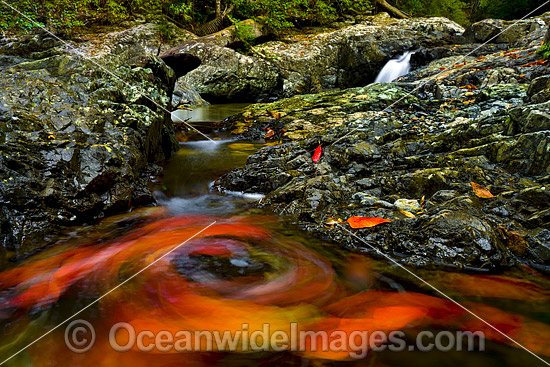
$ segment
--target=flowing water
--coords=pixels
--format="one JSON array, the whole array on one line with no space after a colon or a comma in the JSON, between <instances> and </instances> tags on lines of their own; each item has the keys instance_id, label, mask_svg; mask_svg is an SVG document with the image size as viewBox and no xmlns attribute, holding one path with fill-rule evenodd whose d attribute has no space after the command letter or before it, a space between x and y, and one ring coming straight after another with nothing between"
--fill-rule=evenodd
<instances>
[{"instance_id":1,"label":"flowing water","mask_svg":"<svg viewBox=\"0 0 550 367\"><path fill-rule=\"evenodd\" d=\"M58 244L0 272L0 363L92 302L97 302L8 361L6 366L296 366L458 366L500 366L537 365L541 362L399 268L362 254L352 253L310 237L280 219L252 207L252 203L260 197L238 193L214 194L209 189L216 178L235 167L243 164L248 156L266 143L235 140L214 132L211 136L217 142L193 141L182 143L180 151L165 163L163 175L153 184L163 205L107 218L94 227L75 229ZM550 279L527 268L518 268L506 274L483 275L412 269L419 275L536 353L548 356L550 335ZM459 330L481 331L486 335L485 351L428 351L410 350L421 331L439 332ZM375 351L365 346L383 349L383 343L368 338L376 331L394 333L407 347L402 351ZM87 320L96 332L93 346L83 353L75 353L67 347L67 339L74 350L88 346L91 334L84 328L65 328L75 319ZM233 346L217 344L216 337L225 333L230 336L240 335L240 343ZM317 332L318 346L309 337L301 345L298 336L302 332ZM287 351L273 348L285 344L285 336L289 338ZM129 322L112 335L113 326ZM265 347L264 343L278 338L279 342ZM245 334L256 343L245 343ZM435 341L425 337L424 346ZM203 332L203 337L195 338L195 332ZM132 341L132 329L138 337Z\"/></svg>"},{"instance_id":2,"label":"flowing water","mask_svg":"<svg viewBox=\"0 0 550 367\"><path fill-rule=\"evenodd\" d=\"M414 52L406 52L396 59L389 60L381 70L374 81L375 83L390 82L408 73L410 69L410 59L413 53Z\"/></svg>"}]
</instances>

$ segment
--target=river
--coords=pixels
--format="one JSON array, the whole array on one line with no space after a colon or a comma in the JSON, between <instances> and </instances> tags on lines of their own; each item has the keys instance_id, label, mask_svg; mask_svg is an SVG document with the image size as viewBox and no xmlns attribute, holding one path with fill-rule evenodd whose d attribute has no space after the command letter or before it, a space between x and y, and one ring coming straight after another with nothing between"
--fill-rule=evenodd
<instances>
[{"instance_id":1,"label":"river","mask_svg":"<svg viewBox=\"0 0 550 367\"><path fill-rule=\"evenodd\" d=\"M284 220L254 206L261 195L211 192L212 182L233 168L243 165L249 155L267 144L263 141L239 141L222 132L208 131L213 142L196 137L180 144L180 151L164 164L164 172L151 183L162 205L104 219L98 226L72 229L58 244L8 267L0 275L0 346L0 359L8 366L299 366L458 366L503 366L534 365L541 362L453 302L391 263L314 239ZM539 353L547 350L550 336L549 279L528 268L518 268L505 274L484 275L421 269L410 270L529 349ZM201 124L216 121L234 113L243 106L213 106L179 116ZM471 348L456 336L459 331L475 331L485 337L473 337ZM218 344L224 334L241 337L235 346ZM299 336L316 333L314 339Z\"/></svg>"}]
</instances>

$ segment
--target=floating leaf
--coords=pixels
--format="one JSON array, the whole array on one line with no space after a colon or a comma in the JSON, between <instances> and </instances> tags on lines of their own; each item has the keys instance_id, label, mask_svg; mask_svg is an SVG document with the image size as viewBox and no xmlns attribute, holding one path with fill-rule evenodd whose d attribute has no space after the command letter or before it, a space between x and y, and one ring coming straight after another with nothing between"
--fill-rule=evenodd
<instances>
[{"instance_id":1,"label":"floating leaf","mask_svg":"<svg viewBox=\"0 0 550 367\"><path fill-rule=\"evenodd\" d=\"M318 162L321 156L322 152L321 145L319 145L316 149L312 158L313 162L316 163Z\"/></svg>"},{"instance_id":2,"label":"floating leaf","mask_svg":"<svg viewBox=\"0 0 550 367\"><path fill-rule=\"evenodd\" d=\"M383 223L391 222L392 221L387 219L376 217L363 217L356 216L348 218L347 223L353 228L364 228L373 227Z\"/></svg>"},{"instance_id":3,"label":"floating leaf","mask_svg":"<svg viewBox=\"0 0 550 367\"><path fill-rule=\"evenodd\" d=\"M473 191L475 195L481 198L493 198L495 197L489 190L482 186L474 182L471 182L471 184Z\"/></svg>"}]
</instances>

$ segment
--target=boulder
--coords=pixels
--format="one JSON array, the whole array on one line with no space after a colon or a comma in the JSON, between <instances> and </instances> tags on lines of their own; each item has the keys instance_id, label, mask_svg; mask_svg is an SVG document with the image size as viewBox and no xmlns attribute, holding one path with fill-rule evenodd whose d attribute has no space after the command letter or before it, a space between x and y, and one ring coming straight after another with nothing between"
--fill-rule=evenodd
<instances>
[{"instance_id":1,"label":"boulder","mask_svg":"<svg viewBox=\"0 0 550 367\"><path fill-rule=\"evenodd\" d=\"M147 187L148 177L156 170L154 163L167 159L178 147L169 113L170 97L175 80L174 72L158 58L149 54L146 47L139 46L144 40L131 37L148 25L122 32L128 42L119 44L113 49L92 39L82 43L68 43L64 45L44 34L35 35L25 40L13 40L0 46L3 61L0 76L0 179L0 229L3 247L8 255L21 255L54 239L59 230L68 226L89 224L106 215L127 210L135 206L155 204L155 200ZM121 39L121 33L101 35L106 39ZM91 59L82 57L83 54L91 55Z\"/></svg>"},{"instance_id":2,"label":"boulder","mask_svg":"<svg viewBox=\"0 0 550 367\"><path fill-rule=\"evenodd\" d=\"M463 41L469 43L476 43L493 42L491 43L527 44L544 34L546 27L544 20L540 18L531 18L519 21L507 21L496 19L487 19L471 24L464 32L463 37Z\"/></svg>"},{"instance_id":3,"label":"boulder","mask_svg":"<svg viewBox=\"0 0 550 367\"><path fill-rule=\"evenodd\" d=\"M530 84L527 94L531 101L535 103L542 103L550 100L550 75L544 75L533 79Z\"/></svg>"},{"instance_id":4,"label":"boulder","mask_svg":"<svg viewBox=\"0 0 550 367\"><path fill-rule=\"evenodd\" d=\"M193 43L180 50L199 57L202 61L201 66L183 77L183 81L193 88L205 99L210 102L249 101L258 101L265 100L272 96L279 94L282 86L279 70L273 65L259 58L243 55L231 49L203 43Z\"/></svg>"}]
</instances>

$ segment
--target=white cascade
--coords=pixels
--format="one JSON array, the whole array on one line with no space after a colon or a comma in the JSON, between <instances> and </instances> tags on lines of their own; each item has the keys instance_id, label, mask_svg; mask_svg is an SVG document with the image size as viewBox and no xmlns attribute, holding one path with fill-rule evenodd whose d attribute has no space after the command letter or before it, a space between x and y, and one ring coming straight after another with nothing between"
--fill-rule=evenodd
<instances>
[{"instance_id":1,"label":"white cascade","mask_svg":"<svg viewBox=\"0 0 550 367\"><path fill-rule=\"evenodd\" d=\"M413 52L408 51L403 54L399 58L390 60L386 63L379 73L374 82L377 83L390 82L408 73L410 69L410 59Z\"/></svg>"}]
</instances>

